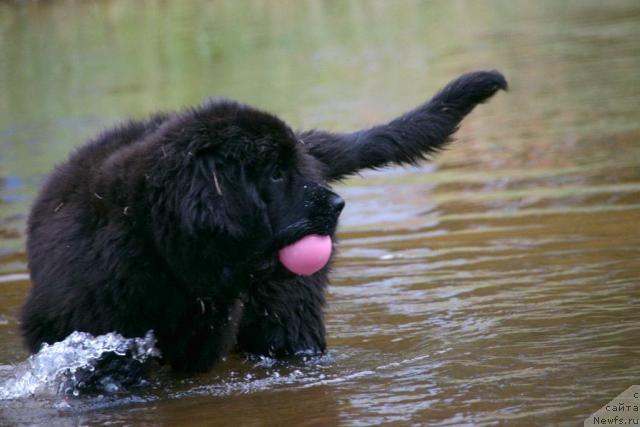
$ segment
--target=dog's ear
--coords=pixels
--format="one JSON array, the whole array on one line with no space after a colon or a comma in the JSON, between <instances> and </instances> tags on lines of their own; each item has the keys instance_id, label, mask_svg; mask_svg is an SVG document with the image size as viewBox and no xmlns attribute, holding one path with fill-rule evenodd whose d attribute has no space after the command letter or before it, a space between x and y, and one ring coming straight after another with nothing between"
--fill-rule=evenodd
<instances>
[{"instance_id":1,"label":"dog's ear","mask_svg":"<svg viewBox=\"0 0 640 427\"><path fill-rule=\"evenodd\" d=\"M310 153L325 165L325 178L329 181L339 180L366 168L376 169L391 164L415 164L442 149L456 130L463 119L478 104L486 101L498 91L507 89L507 83L503 75L496 71L479 71L466 74L451 82L428 102L386 124L350 133L333 133L315 130L299 132L298 136L308 148Z\"/></svg>"}]
</instances>

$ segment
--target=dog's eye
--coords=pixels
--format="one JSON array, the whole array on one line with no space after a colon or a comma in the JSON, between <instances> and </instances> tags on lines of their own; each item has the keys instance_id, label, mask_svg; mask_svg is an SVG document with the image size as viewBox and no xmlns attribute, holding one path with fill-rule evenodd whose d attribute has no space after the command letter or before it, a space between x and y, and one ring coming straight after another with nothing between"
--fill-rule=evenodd
<instances>
[{"instance_id":1,"label":"dog's eye","mask_svg":"<svg viewBox=\"0 0 640 427\"><path fill-rule=\"evenodd\" d=\"M284 176L283 173L282 169L280 167L276 167L272 172L271 176L271 180L274 182L277 182L282 180Z\"/></svg>"}]
</instances>

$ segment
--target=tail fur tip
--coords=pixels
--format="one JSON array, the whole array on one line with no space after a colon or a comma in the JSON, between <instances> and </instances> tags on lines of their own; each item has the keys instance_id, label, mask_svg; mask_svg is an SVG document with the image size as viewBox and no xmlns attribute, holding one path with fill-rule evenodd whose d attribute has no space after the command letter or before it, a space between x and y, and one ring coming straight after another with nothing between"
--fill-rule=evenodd
<instances>
[{"instance_id":1,"label":"tail fur tip","mask_svg":"<svg viewBox=\"0 0 640 427\"><path fill-rule=\"evenodd\" d=\"M509 88L508 83L504 75L500 72L496 70L492 70L490 71L486 71L486 72L496 84L496 90L500 89L506 91L508 91Z\"/></svg>"}]
</instances>

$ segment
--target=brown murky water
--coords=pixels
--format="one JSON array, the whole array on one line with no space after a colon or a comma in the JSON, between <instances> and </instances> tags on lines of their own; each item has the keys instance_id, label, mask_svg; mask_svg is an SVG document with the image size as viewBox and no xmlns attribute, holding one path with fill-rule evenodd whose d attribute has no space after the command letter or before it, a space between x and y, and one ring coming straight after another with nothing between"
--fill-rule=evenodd
<instances>
[{"instance_id":1,"label":"brown murky water","mask_svg":"<svg viewBox=\"0 0 640 427\"><path fill-rule=\"evenodd\" d=\"M640 7L639 1L569 1L333 2L197 1L93 2L0 3L0 378L10 377L14 365L26 358L17 333L16 314L29 285L25 267L24 224L30 203L44 175L89 135L122 118L195 103L212 94L233 97L277 113L294 126L347 130L377 122L416 105L457 74L476 68L499 68L510 78L511 90L476 110L464 125L455 144L432 164L412 169L391 169L352 179L338 189L347 201L340 233L342 244L330 293L327 319L331 350L324 358L282 363L234 356L207 375L185 378L162 373L150 390L104 399L43 397L0 402L0 424L94 424L365 425L385 423L450 425L507 423L512 425L577 424L624 389L640 382Z\"/></svg>"}]
</instances>

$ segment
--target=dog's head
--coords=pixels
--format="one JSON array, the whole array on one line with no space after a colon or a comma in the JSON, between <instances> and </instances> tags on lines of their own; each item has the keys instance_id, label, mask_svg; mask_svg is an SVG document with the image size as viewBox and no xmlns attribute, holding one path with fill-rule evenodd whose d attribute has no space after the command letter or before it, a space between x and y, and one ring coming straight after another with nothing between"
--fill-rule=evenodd
<instances>
[{"instance_id":1,"label":"dog's head","mask_svg":"<svg viewBox=\"0 0 640 427\"><path fill-rule=\"evenodd\" d=\"M322 172L322 165L309 152L288 126L276 117L243 105L227 101L213 101L197 109L182 113L159 128L153 140L154 153L149 180L152 215L152 228L157 242L167 254L167 259L179 260L176 266L180 273L200 272L254 258L275 263L279 249L315 233L333 238L344 201L328 187Z\"/></svg>"}]
</instances>

